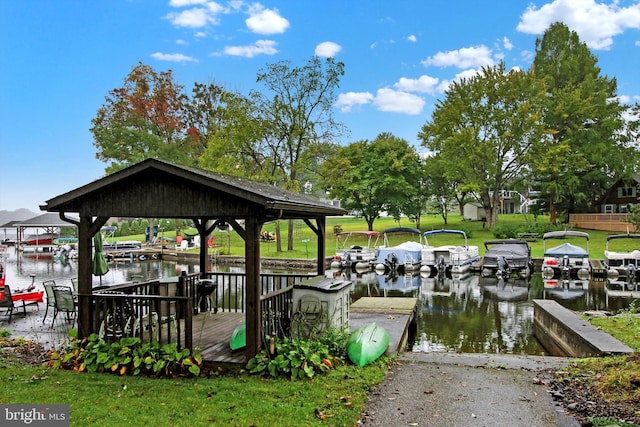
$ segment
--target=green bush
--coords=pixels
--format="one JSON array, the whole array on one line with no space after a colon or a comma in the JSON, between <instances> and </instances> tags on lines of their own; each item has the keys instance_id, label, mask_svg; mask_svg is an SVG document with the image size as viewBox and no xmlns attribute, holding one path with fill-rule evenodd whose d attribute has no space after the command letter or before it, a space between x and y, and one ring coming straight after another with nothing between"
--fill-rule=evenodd
<instances>
[{"instance_id":1,"label":"green bush","mask_svg":"<svg viewBox=\"0 0 640 427\"><path fill-rule=\"evenodd\" d=\"M72 337L70 345L55 352L51 356L49 365L57 369L64 369L82 372L111 372L120 374L174 377L181 376L199 376L202 359L198 352L192 352L188 349L178 349L176 343L163 345L155 341L144 343L137 337L123 337L118 342L108 343L101 339L95 333L81 340L77 339L77 331L73 330L69 333Z\"/></svg>"},{"instance_id":2,"label":"green bush","mask_svg":"<svg viewBox=\"0 0 640 427\"><path fill-rule=\"evenodd\" d=\"M294 339L284 338L275 341L275 351L271 355L266 349L260 352L248 362L246 367L251 374L274 377L287 376L292 380L306 378L313 378L317 373L321 373L333 368L334 363L339 363L340 359L330 354L329 347L325 344L316 340Z\"/></svg>"}]
</instances>

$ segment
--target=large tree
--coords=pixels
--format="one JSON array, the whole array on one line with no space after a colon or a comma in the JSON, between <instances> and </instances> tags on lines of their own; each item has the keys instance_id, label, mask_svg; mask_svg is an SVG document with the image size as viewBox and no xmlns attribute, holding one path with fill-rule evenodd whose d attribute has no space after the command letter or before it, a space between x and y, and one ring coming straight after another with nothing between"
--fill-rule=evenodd
<instances>
[{"instance_id":1,"label":"large tree","mask_svg":"<svg viewBox=\"0 0 640 427\"><path fill-rule=\"evenodd\" d=\"M484 67L476 76L453 83L446 92L445 99L438 102L430 120L422 128L418 136L422 143L439 157L447 178L456 182L466 189L473 189L485 209L488 228L496 223L499 210L500 191L508 187L518 175L526 173L532 147L543 138L544 130L541 119L541 100L544 92L541 84L528 73L517 70L507 71L502 63L493 67Z\"/></svg>"},{"instance_id":2,"label":"large tree","mask_svg":"<svg viewBox=\"0 0 640 427\"><path fill-rule=\"evenodd\" d=\"M332 147L331 143L344 134L345 129L343 125L335 121L333 115L333 105L336 99L335 91L339 85L340 78L344 73L344 64L331 58L324 60L314 55L303 67L294 67L288 60L269 65L258 73L257 81L265 86L265 91L252 91L250 96L262 127L261 139L254 141L261 146L262 161L268 162L270 175L266 179L291 191L302 192L304 184L313 178L317 154L325 156L326 149ZM288 249L293 250L293 223L289 221L289 232Z\"/></svg>"},{"instance_id":3,"label":"large tree","mask_svg":"<svg viewBox=\"0 0 640 427\"><path fill-rule=\"evenodd\" d=\"M549 131L548 136L536 148L531 164L550 215L550 222L555 223L559 214L592 211L600 198L615 180L628 173L637 151L632 154L625 147L624 121L622 115L625 108L618 100L616 79L601 75L597 60L585 43L581 42L578 35L562 23L554 23L545 32L542 38L536 39L536 55L530 72L545 84L544 124Z\"/></svg>"},{"instance_id":4,"label":"large tree","mask_svg":"<svg viewBox=\"0 0 640 427\"><path fill-rule=\"evenodd\" d=\"M126 78L122 87L111 90L93 120L91 129L94 139L94 145L97 149L96 157L109 164L105 170L108 174L150 157L168 160L187 165L193 165L186 142L185 126L183 119L185 97L183 87L174 82L171 70L158 73L149 66L140 63L134 67Z\"/></svg>"},{"instance_id":5,"label":"large tree","mask_svg":"<svg viewBox=\"0 0 640 427\"><path fill-rule=\"evenodd\" d=\"M393 212L395 216L402 212L407 200L416 195L416 168L419 164L416 152L407 141L387 133L381 133L374 141L363 140L341 147L323 164L321 171L326 187L332 196L341 200L345 209L355 211L367 221L368 230L373 230L373 224L383 211Z\"/></svg>"}]
</instances>

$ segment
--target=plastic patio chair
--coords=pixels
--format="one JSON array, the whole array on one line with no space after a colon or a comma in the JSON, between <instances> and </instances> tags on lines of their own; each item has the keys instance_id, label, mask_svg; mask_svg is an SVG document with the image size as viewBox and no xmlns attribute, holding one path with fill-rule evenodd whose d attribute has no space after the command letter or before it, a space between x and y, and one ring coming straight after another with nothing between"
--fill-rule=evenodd
<instances>
[{"instance_id":1,"label":"plastic patio chair","mask_svg":"<svg viewBox=\"0 0 640 427\"><path fill-rule=\"evenodd\" d=\"M49 307L55 310L55 296L52 288L56 286L55 280L48 280L43 282L44 287L46 295L46 305L45 314L42 323L44 324L48 313Z\"/></svg>"},{"instance_id":2,"label":"plastic patio chair","mask_svg":"<svg viewBox=\"0 0 640 427\"><path fill-rule=\"evenodd\" d=\"M70 321L72 320L71 316L73 313L73 322L75 322L77 308L76 304L71 287L65 286L53 286L54 297L55 301L54 310L54 315L51 327L55 324L55 320L59 312L65 312L67 316L67 320Z\"/></svg>"},{"instance_id":3,"label":"plastic patio chair","mask_svg":"<svg viewBox=\"0 0 640 427\"><path fill-rule=\"evenodd\" d=\"M21 300L14 302L12 296L10 288L8 285L5 285L4 290L4 296L2 300L0 300L0 309L3 309L5 313L9 315L8 323L10 323L14 310L18 309L22 309L25 317L26 317L26 306L24 300Z\"/></svg>"}]
</instances>

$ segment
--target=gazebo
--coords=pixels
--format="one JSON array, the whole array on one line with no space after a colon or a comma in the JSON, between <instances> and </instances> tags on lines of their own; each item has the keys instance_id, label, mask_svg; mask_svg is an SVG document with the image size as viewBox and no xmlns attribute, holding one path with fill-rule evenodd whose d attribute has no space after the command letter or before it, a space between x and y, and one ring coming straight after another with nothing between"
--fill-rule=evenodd
<instances>
[{"instance_id":1,"label":"gazebo","mask_svg":"<svg viewBox=\"0 0 640 427\"><path fill-rule=\"evenodd\" d=\"M193 220L203 243L216 225L229 224L245 241L246 280L246 359L252 358L260 349L261 342L260 283L260 231L264 223L275 220L302 219L317 236L317 275L325 273L325 248L326 216L344 215L345 211L308 196L283 190L270 185L185 167L154 159L147 159L115 173L53 198L40 207L43 211L59 213L61 219L78 227L78 329L80 337L88 336L95 328L92 318L93 291L92 286L92 238L111 217L177 218ZM200 272L207 272L210 262L206 245L202 245L199 254ZM72 219L69 214L76 214L80 220Z\"/></svg>"}]
</instances>

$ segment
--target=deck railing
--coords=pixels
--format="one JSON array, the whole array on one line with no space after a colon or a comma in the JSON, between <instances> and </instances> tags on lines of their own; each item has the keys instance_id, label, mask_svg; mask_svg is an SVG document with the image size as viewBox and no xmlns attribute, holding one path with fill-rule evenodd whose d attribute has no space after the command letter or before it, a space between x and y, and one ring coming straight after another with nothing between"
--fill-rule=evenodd
<instances>
[{"instance_id":1,"label":"deck railing","mask_svg":"<svg viewBox=\"0 0 640 427\"><path fill-rule=\"evenodd\" d=\"M192 349L192 317L200 309L202 301L198 291L198 282L204 278L214 281L216 290L211 297L216 308L221 311L246 312L246 275L238 273L209 272L202 277L199 273L185 274L171 280L156 280L111 286L107 289L95 290L93 296L93 330L106 340L114 341L124 336L137 336L146 341L156 340L162 343L176 343L180 346ZM261 307L263 336L268 337L272 336L283 337L289 335L291 322L293 286L311 277L305 274L265 274L260 277L261 296L259 302Z\"/></svg>"},{"instance_id":2,"label":"deck railing","mask_svg":"<svg viewBox=\"0 0 640 427\"><path fill-rule=\"evenodd\" d=\"M569 214L569 224L578 228L618 232L635 232L635 226L627 221L628 219L628 214L624 213L613 213L609 214L601 213L586 213L582 214Z\"/></svg>"}]
</instances>

